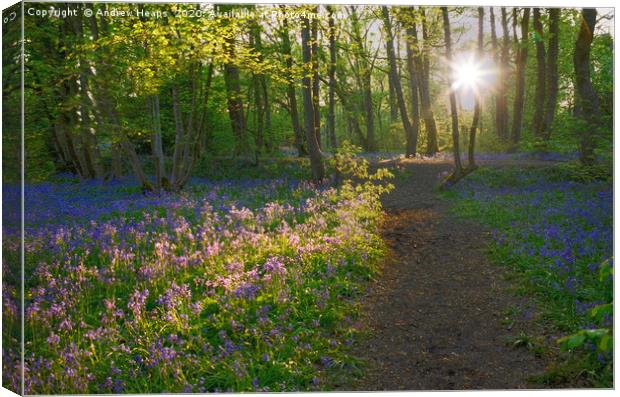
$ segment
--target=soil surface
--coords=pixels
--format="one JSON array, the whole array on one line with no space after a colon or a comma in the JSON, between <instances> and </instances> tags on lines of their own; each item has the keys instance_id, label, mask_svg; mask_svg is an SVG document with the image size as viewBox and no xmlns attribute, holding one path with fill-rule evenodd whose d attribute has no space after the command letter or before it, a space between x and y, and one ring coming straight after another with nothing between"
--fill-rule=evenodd
<instances>
[{"instance_id":1,"label":"soil surface","mask_svg":"<svg viewBox=\"0 0 620 397\"><path fill-rule=\"evenodd\" d=\"M543 373L545 366L544 360L525 348L513 346L516 337L529 326L527 321L519 321L516 327L507 314L512 308L528 306L527 298L516 296L510 282L506 281L506 270L490 262L486 254L491 237L489 231L475 222L459 219L449 212L450 205L436 195L439 173L452 170L452 163L445 161L400 160L399 165L407 169L409 176L393 181L397 188L383 199L386 216L382 233L390 251L378 280L372 284L364 299L359 327L369 335L353 348L353 354L366 362L363 376L352 384L338 386L342 390L422 390L539 388L527 379ZM505 162L484 164L494 166L513 165Z\"/></svg>"}]
</instances>

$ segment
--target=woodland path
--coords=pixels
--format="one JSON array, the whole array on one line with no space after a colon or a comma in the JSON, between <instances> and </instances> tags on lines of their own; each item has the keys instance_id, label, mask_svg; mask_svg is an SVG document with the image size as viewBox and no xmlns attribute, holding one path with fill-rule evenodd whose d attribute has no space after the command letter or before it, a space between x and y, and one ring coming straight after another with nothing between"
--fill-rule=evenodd
<instances>
[{"instance_id":1,"label":"woodland path","mask_svg":"<svg viewBox=\"0 0 620 397\"><path fill-rule=\"evenodd\" d=\"M507 271L490 262L486 255L487 245L491 239L490 233L477 223L456 218L449 211L449 204L436 196L439 172L452 170L451 161L401 160L400 164L408 170L410 175L394 182L397 188L383 199L386 217L382 233L390 251L380 277L370 288L362 303L362 314L359 326L369 332L352 353L366 361L363 376L353 384L337 386L343 390L423 390L535 388L541 386L528 383L528 378L543 373L544 361L525 348L515 348L509 342L532 325L526 320L510 325L505 319L511 307L528 305L527 298L516 296L503 274ZM497 166L510 165L513 161L487 164Z\"/></svg>"}]
</instances>

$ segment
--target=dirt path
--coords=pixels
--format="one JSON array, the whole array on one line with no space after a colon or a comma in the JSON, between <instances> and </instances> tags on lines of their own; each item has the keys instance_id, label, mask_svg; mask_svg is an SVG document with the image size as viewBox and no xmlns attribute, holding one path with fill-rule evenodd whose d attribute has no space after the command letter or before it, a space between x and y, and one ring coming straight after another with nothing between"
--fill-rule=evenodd
<instances>
[{"instance_id":1,"label":"dirt path","mask_svg":"<svg viewBox=\"0 0 620 397\"><path fill-rule=\"evenodd\" d=\"M396 189L383 200L387 215L383 235L391 251L381 277L371 288L363 304L362 326L368 329L370 336L354 349L354 353L367 361L364 376L357 383L342 387L349 390L438 390L461 389L508 389L533 387L526 379L543 372L544 364L529 351L512 347L508 342L520 333L518 327L511 327L502 321L511 307L525 304L524 299L515 296L502 276L503 270L489 262L484 253L490 240L489 233L476 223L455 219L449 212L449 204L437 198L434 191L440 171L451 171L451 163L408 161L403 164L412 175L404 180L396 181Z\"/></svg>"}]
</instances>

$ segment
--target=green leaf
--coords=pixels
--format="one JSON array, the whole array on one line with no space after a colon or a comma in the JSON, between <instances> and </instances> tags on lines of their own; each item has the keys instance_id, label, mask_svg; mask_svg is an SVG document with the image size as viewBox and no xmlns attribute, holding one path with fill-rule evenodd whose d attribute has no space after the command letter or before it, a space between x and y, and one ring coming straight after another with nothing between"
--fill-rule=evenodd
<instances>
[{"instance_id":1,"label":"green leaf","mask_svg":"<svg viewBox=\"0 0 620 397\"><path fill-rule=\"evenodd\" d=\"M613 311L613 303L609 303L605 304L596 306L590 310L590 315L594 320L598 322L602 321L605 316L608 315L612 315Z\"/></svg>"},{"instance_id":2,"label":"green leaf","mask_svg":"<svg viewBox=\"0 0 620 397\"><path fill-rule=\"evenodd\" d=\"M581 331L577 333L560 339L558 341L562 346L562 350L574 349L582 345L586 341L586 337L585 332Z\"/></svg>"},{"instance_id":3,"label":"green leaf","mask_svg":"<svg viewBox=\"0 0 620 397\"><path fill-rule=\"evenodd\" d=\"M609 334L606 334L598 341L597 345L600 351L611 351L613 347L613 340Z\"/></svg>"},{"instance_id":4,"label":"green leaf","mask_svg":"<svg viewBox=\"0 0 620 397\"><path fill-rule=\"evenodd\" d=\"M585 333L589 339L598 339L603 337L603 336L608 334L609 330L604 328L602 329L591 329L583 331L580 331Z\"/></svg>"},{"instance_id":5,"label":"green leaf","mask_svg":"<svg viewBox=\"0 0 620 397\"><path fill-rule=\"evenodd\" d=\"M599 271L599 280L602 282L606 281L610 276L613 276L613 268L610 263L610 259L606 259L600 266Z\"/></svg>"}]
</instances>

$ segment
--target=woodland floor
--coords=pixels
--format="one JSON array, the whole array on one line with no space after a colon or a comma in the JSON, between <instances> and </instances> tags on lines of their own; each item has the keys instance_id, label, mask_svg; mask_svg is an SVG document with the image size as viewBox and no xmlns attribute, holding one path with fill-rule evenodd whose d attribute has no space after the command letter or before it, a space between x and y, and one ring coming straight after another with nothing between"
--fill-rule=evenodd
<instances>
[{"instance_id":1,"label":"woodland floor","mask_svg":"<svg viewBox=\"0 0 620 397\"><path fill-rule=\"evenodd\" d=\"M444 161L400 160L400 164L408 170L407 178L398 178L394 183L397 188L383 199L386 217L382 233L390 252L379 279L373 283L363 301L359 326L367 335L353 350L353 354L366 362L363 375L353 383L336 386L341 390L429 390L541 388L527 379L543 373L546 363L525 348L516 348L512 343L521 331L527 334L539 332L530 321L509 322L506 316L511 307L528 305L527 298L515 295L513 286L506 276L508 271L489 261L485 253L491 238L489 231L477 223L460 219L449 212L450 204L438 197L435 190L440 172L452 170L452 163ZM487 163L480 161L482 165L498 166L509 165L536 165L537 162L509 161Z\"/></svg>"}]
</instances>

